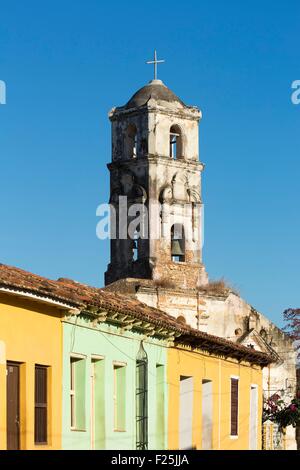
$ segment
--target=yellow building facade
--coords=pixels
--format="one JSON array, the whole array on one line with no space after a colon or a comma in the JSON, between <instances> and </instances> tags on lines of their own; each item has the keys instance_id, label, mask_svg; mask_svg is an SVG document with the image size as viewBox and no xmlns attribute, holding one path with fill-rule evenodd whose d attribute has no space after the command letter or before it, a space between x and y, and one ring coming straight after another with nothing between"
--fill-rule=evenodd
<instances>
[{"instance_id":1,"label":"yellow building facade","mask_svg":"<svg viewBox=\"0 0 300 470\"><path fill-rule=\"evenodd\" d=\"M62 339L60 314L55 305L49 305L36 301L0 292L0 445L0 449L60 449L61 442L62 389L61 385L62 369Z\"/></svg>"},{"instance_id":2,"label":"yellow building facade","mask_svg":"<svg viewBox=\"0 0 300 470\"><path fill-rule=\"evenodd\" d=\"M169 415L168 422L168 449L178 449L191 448L196 449L231 450L261 449L262 384L262 370L260 366L244 361L239 361L235 359L218 357L201 351L193 351L189 348L179 345L175 348L170 348L168 352Z\"/></svg>"},{"instance_id":3,"label":"yellow building facade","mask_svg":"<svg viewBox=\"0 0 300 470\"><path fill-rule=\"evenodd\" d=\"M130 439L122 448L136 449L135 423L143 417L148 424L151 435L148 443L148 428L139 441L147 448L234 450L261 449L262 387L262 368L268 365L272 359L264 353L205 333L180 323L164 313L125 296L93 288L65 279L52 281L21 270L0 264L0 450L26 450L95 448L92 444L94 437L91 423L96 421L106 436L112 436L107 448L120 448L119 433L115 433L113 425L117 408L110 402L110 408L106 408L106 401L117 396L124 416L128 413L128 435ZM135 399L137 387L135 382L138 352L142 341L146 343L147 357L143 387L149 401L137 417ZM106 360L104 370L110 373L109 378L100 380L101 386L105 384L106 396L102 389L96 401L95 362ZM124 376L131 382L112 380L112 372L124 366ZM75 429L73 423L82 418L83 428ZM101 343L103 333L111 333L111 338ZM156 340L155 346L147 340L148 336ZM133 357L134 363L127 364L127 357ZM123 333L117 334L116 328L121 328ZM161 434L159 443L154 435ZM73 366L78 360L80 368ZM101 324L104 329L99 337Z\"/></svg>"}]
</instances>

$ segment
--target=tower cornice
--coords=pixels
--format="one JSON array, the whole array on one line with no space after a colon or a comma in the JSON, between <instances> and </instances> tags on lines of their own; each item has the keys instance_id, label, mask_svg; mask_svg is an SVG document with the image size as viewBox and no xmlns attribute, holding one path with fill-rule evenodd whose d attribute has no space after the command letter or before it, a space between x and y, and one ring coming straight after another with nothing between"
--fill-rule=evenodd
<instances>
[{"instance_id":1,"label":"tower cornice","mask_svg":"<svg viewBox=\"0 0 300 470\"><path fill-rule=\"evenodd\" d=\"M202 112L199 108L195 107L191 107L181 108L160 106L155 103L148 103L141 107L132 108L128 109L125 107L120 107L112 108L108 114L110 121L114 121L120 119L120 117L135 116L145 114L157 114L169 116L174 116L183 119L195 121L200 121L202 118Z\"/></svg>"},{"instance_id":2,"label":"tower cornice","mask_svg":"<svg viewBox=\"0 0 300 470\"><path fill-rule=\"evenodd\" d=\"M205 169L205 165L203 162L192 160L180 159L175 161L171 161L174 168L183 169L190 169L196 171L202 171ZM144 164L146 167L150 163L156 163L161 165L170 166L170 157L166 156L154 155L148 154L138 159L138 162L142 165ZM126 168L136 164L136 162L132 160L120 160L108 163L107 166L108 169Z\"/></svg>"}]
</instances>

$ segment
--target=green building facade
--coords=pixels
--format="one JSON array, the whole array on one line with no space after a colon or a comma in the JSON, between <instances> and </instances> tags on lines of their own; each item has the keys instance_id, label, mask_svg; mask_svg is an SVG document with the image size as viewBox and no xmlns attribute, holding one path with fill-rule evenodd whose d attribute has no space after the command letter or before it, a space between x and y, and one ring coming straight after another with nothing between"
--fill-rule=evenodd
<instances>
[{"instance_id":1,"label":"green building facade","mask_svg":"<svg viewBox=\"0 0 300 470\"><path fill-rule=\"evenodd\" d=\"M166 376L168 338L156 338L147 323L130 321L118 325L88 314L81 313L76 316L67 316L63 322L63 390L62 449L130 449L167 449L167 402L168 396Z\"/></svg>"}]
</instances>

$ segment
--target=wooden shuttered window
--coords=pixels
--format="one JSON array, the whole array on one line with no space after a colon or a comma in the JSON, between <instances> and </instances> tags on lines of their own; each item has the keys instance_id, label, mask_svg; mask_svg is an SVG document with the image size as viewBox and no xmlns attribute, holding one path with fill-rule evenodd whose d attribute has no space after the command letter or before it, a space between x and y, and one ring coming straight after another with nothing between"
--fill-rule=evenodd
<instances>
[{"instance_id":1,"label":"wooden shuttered window","mask_svg":"<svg viewBox=\"0 0 300 470\"><path fill-rule=\"evenodd\" d=\"M35 368L35 423L34 434L35 444L47 444L47 366L36 365Z\"/></svg>"},{"instance_id":2,"label":"wooden shuttered window","mask_svg":"<svg viewBox=\"0 0 300 470\"><path fill-rule=\"evenodd\" d=\"M231 436L238 436L238 406L239 394L238 396L239 380L236 378L231 378Z\"/></svg>"}]
</instances>

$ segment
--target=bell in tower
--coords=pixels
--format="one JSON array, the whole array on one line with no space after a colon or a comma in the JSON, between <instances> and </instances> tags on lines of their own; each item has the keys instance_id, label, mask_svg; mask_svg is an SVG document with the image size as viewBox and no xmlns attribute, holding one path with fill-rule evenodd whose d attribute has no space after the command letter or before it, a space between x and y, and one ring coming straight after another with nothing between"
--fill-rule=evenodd
<instances>
[{"instance_id":1,"label":"bell in tower","mask_svg":"<svg viewBox=\"0 0 300 470\"><path fill-rule=\"evenodd\" d=\"M202 260L202 231L201 173L204 167L199 158L198 127L202 112L194 106L187 106L155 75L154 79L135 93L124 106L113 108L109 114L112 125L112 161L108 166L110 173L110 203L114 209L117 221L116 238L111 240L111 258L105 277L106 286L120 279L133 278L146 279L154 281L168 280L180 288L196 287L207 283L207 277ZM140 207L139 222L132 231L136 207Z\"/></svg>"},{"instance_id":2,"label":"bell in tower","mask_svg":"<svg viewBox=\"0 0 300 470\"><path fill-rule=\"evenodd\" d=\"M185 242L183 230L183 226L178 224L176 224L172 226L171 233L171 258L173 262L184 262L185 260Z\"/></svg>"}]
</instances>

